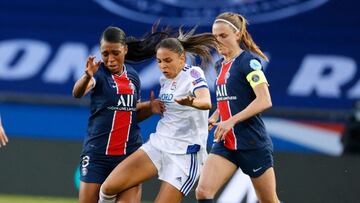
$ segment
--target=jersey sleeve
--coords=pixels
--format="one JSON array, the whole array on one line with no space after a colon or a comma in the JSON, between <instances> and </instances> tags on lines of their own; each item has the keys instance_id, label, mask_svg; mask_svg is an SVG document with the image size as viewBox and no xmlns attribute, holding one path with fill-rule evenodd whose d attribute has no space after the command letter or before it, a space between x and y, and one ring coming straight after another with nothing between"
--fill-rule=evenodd
<instances>
[{"instance_id":1,"label":"jersey sleeve","mask_svg":"<svg viewBox=\"0 0 360 203\"><path fill-rule=\"evenodd\" d=\"M199 88L208 88L208 85L206 81L204 73L202 69L198 67L194 67L190 70L191 86L190 90L193 96L195 91L195 90Z\"/></svg>"},{"instance_id":2,"label":"jersey sleeve","mask_svg":"<svg viewBox=\"0 0 360 203\"><path fill-rule=\"evenodd\" d=\"M258 85L258 84L267 83L268 83L264 73L263 70L263 68L260 60L254 57L252 58L247 59L249 60L245 60L244 64L242 64L242 70L243 70L246 77L246 79L249 83L251 87L254 87Z\"/></svg>"}]
</instances>

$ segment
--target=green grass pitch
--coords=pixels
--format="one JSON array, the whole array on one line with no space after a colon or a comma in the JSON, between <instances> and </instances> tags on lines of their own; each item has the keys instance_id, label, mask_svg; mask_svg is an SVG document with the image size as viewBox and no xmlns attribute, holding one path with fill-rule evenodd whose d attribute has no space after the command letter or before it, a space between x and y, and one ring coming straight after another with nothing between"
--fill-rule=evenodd
<instances>
[{"instance_id":1,"label":"green grass pitch","mask_svg":"<svg viewBox=\"0 0 360 203\"><path fill-rule=\"evenodd\" d=\"M52 197L35 196L17 195L10 195L0 194L0 203L76 203L78 202L76 198L70 198ZM151 202L143 201L141 202L144 203L149 203Z\"/></svg>"}]
</instances>

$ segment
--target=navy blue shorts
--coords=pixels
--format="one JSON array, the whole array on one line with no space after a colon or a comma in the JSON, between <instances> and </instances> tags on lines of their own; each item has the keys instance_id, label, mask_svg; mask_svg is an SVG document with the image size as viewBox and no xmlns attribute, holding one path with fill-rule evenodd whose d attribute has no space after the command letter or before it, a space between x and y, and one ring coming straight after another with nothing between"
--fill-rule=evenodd
<instances>
[{"instance_id":1,"label":"navy blue shorts","mask_svg":"<svg viewBox=\"0 0 360 203\"><path fill-rule=\"evenodd\" d=\"M87 183L95 183L102 184L115 167L129 155L109 156L104 155L102 156L96 156L89 154L85 154L81 156L80 165L80 180Z\"/></svg>"},{"instance_id":2,"label":"navy blue shorts","mask_svg":"<svg viewBox=\"0 0 360 203\"><path fill-rule=\"evenodd\" d=\"M243 172L248 175L252 178L255 178L260 176L269 168L273 166L273 154L272 156L273 151L272 146L266 146L262 148L258 149L246 150L230 150L225 147L223 142L214 143L210 152L210 153L218 155L223 157L235 164L238 168L239 166Z\"/></svg>"}]
</instances>

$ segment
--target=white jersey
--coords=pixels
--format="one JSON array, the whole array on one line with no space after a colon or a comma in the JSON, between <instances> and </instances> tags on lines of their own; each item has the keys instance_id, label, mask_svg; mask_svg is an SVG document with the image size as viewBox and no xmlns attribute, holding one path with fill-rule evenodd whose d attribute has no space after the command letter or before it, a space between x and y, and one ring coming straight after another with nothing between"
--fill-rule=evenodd
<instances>
[{"instance_id":1,"label":"white jersey","mask_svg":"<svg viewBox=\"0 0 360 203\"><path fill-rule=\"evenodd\" d=\"M201 149L201 150L206 152L206 146L208 134L208 120L209 110L201 110L191 107L178 104L174 99L189 96L189 95L194 96L194 91L199 88L208 88L203 71L200 67L194 66L186 65L180 73L173 79L169 79L164 76L160 77L160 83L161 87L159 97L165 104L166 110L163 116L159 121L157 125L156 132L150 135L150 141L153 146L163 151L176 154L188 154L193 153Z\"/></svg>"}]
</instances>

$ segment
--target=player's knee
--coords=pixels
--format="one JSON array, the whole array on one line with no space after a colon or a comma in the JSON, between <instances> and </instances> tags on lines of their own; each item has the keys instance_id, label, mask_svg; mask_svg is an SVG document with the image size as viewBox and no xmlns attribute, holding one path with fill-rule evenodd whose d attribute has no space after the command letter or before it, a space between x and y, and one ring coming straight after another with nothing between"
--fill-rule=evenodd
<instances>
[{"instance_id":1,"label":"player's knee","mask_svg":"<svg viewBox=\"0 0 360 203\"><path fill-rule=\"evenodd\" d=\"M213 198L214 195L212 191L205 187L200 185L198 185L198 187L196 189L196 198L199 199L209 199Z\"/></svg>"},{"instance_id":2,"label":"player's knee","mask_svg":"<svg viewBox=\"0 0 360 203\"><path fill-rule=\"evenodd\" d=\"M116 192L115 192L112 186L106 181L101 185L100 191L105 195L109 195L110 196L115 195L118 193Z\"/></svg>"},{"instance_id":3,"label":"player's knee","mask_svg":"<svg viewBox=\"0 0 360 203\"><path fill-rule=\"evenodd\" d=\"M100 189L99 195L99 199L98 203L115 203L116 199L116 193L115 195L110 193L108 189L109 188L103 185L105 184L103 184Z\"/></svg>"}]
</instances>

